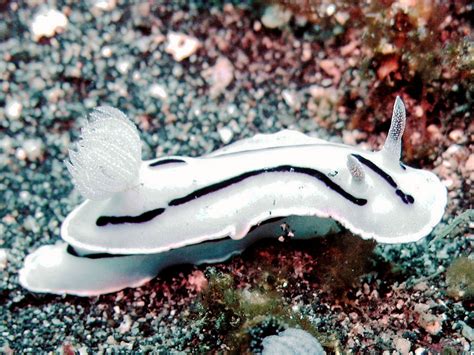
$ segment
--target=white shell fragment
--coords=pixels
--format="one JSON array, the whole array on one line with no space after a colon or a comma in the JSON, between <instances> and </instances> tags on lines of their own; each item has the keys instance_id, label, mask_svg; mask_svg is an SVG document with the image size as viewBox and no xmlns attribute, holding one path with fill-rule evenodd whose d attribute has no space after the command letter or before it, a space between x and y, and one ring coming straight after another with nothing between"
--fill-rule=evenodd
<instances>
[{"instance_id":1,"label":"white shell fragment","mask_svg":"<svg viewBox=\"0 0 474 355\"><path fill-rule=\"evenodd\" d=\"M430 233L443 215L447 199L446 188L433 173L404 166L399 160L405 114L402 100L397 97L387 142L381 151L371 152L343 144L335 144L294 131L286 130L273 134L259 134L198 158L174 156L141 162L141 144L135 127L119 110L101 107L91 114L91 122L84 128L77 152L72 152L67 166L79 191L88 199L68 215L61 228L61 236L67 245L41 248L28 257L19 275L23 286L36 292L70 293L81 295L96 295L142 284L158 273L163 267L184 262L200 263L226 259L263 236L279 236L289 231L297 238L306 238L338 231L337 223L365 239L372 239L381 243L402 243L416 241Z\"/></svg>"},{"instance_id":2,"label":"white shell fragment","mask_svg":"<svg viewBox=\"0 0 474 355\"><path fill-rule=\"evenodd\" d=\"M89 122L81 131L81 139L77 144L77 151L69 150L69 161L65 162L68 170L72 176L74 184L83 196L91 200L99 200L108 198L117 192L125 191L137 182L141 161L141 142L137 129L121 111L110 107L98 107L91 113Z\"/></svg>"},{"instance_id":3,"label":"white shell fragment","mask_svg":"<svg viewBox=\"0 0 474 355\"><path fill-rule=\"evenodd\" d=\"M263 339L262 344L263 348L262 355L271 355L275 354L284 355L322 355L326 354L323 348L316 338L309 333L303 330L294 328L290 328L276 335L269 336Z\"/></svg>"},{"instance_id":4,"label":"white shell fragment","mask_svg":"<svg viewBox=\"0 0 474 355\"><path fill-rule=\"evenodd\" d=\"M47 9L45 8L35 15L31 24L31 29L32 35L34 40L37 41L43 37L47 37L48 38L54 36L57 32L66 28L68 24L68 20L66 16L61 12L55 9Z\"/></svg>"},{"instance_id":5,"label":"white shell fragment","mask_svg":"<svg viewBox=\"0 0 474 355\"><path fill-rule=\"evenodd\" d=\"M167 36L167 45L165 51L173 56L174 60L181 61L189 57L197 51L200 46L199 40L195 38L182 33L170 32Z\"/></svg>"}]
</instances>

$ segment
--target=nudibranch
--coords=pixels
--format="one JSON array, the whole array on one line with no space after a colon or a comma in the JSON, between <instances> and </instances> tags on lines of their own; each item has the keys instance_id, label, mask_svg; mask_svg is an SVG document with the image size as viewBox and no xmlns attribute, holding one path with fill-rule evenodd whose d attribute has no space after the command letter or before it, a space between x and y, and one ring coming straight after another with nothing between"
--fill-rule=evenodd
<instances>
[{"instance_id":1,"label":"nudibranch","mask_svg":"<svg viewBox=\"0 0 474 355\"><path fill-rule=\"evenodd\" d=\"M380 151L372 152L341 144L332 143L287 129L274 134L259 134L198 158L173 156L147 161L141 161L141 141L135 125L119 110L108 107L99 107L92 112L75 150L71 150L66 164L75 186L86 200L68 215L61 227L63 243L41 247L26 258L24 266L20 273L20 283L30 291L88 296L101 294L141 285L157 275L165 267L180 263L198 263L222 261L259 239L282 234L282 225L289 227L296 238L304 238L336 232L341 225L363 238L383 243L402 243L416 241L430 233L443 215L447 199L447 189L433 173L408 167L400 162L402 139L406 117L405 106L398 96L394 105L391 124L384 146Z\"/></svg>"}]
</instances>

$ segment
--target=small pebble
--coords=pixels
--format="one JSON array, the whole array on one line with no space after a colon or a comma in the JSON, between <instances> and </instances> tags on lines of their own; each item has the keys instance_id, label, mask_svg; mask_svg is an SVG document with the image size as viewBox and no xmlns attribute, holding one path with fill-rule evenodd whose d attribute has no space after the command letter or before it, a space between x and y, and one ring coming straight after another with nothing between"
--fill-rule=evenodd
<instances>
[{"instance_id":1,"label":"small pebble","mask_svg":"<svg viewBox=\"0 0 474 355\"><path fill-rule=\"evenodd\" d=\"M39 226L34 217L30 216L27 216L24 221L23 224L23 228L24 226L25 230L30 231L34 233L37 233L39 230Z\"/></svg>"},{"instance_id":2,"label":"small pebble","mask_svg":"<svg viewBox=\"0 0 474 355\"><path fill-rule=\"evenodd\" d=\"M231 116L236 116L238 112L238 107L234 104L229 104L229 106L227 108L227 113Z\"/></svg>"},{"instance_id":3,"label":"small pebble","mask_svg":"<svg viewBox=\"0 0 474 355\"><path fill-rule=\"evenodd\" d=\"M4 151L3 152L7 153L11 151L13 147L13 140L11 137L7 136L6 136L2 139L0 139L0 149Z\"/></svg>"},{"instance_id":4,"label":"small pebble","mask_svg":"<svg viewBox=\"0 0 474 355\"><path fill-rule=\"evenodd\" d=\"M44 147L42 141L39 139L28 139L26 140L25 140L22 147L25 153L28 160L33 161L40 159L42 156Z\"/></svg>"},{"instance_id":5,"label":"small pebble","mask_svg":"<svg viewBox=\"0 0 474 355\"><path fill-rule=\"evenodd\" d=\"M425 281L421 282L420 282L416 284L413 288L414 290L421 291L425 291L429 288L427 282Z\"/></svg>"},{"instance_id":6,"label":"small pebble","mask_svg":"<svg viewBox=\"0 0 474 355\"><path fill-rule=\"evenodd\" d=\"M222 142L225 144L228 144L232 139L234 134L233 134L232 130L226 127L225 127L218 129L218 132Z\"/></svg>"},{"instance_id":7,"label":"small pebble","mask_svg":"<svg viewBox=\"0 0 474 355\"><path fill-rule=\"evenodd\" d=\"M319 65L321 69L329 75L334 78L334 82L338 83L341 77L341 72L337 66L335 60L325 59L319 62Z\"/></svg>"},{"instance_id":8,"label":"small pebble","mask_svg":"<svg viewBox=\"0 0 474 355\"><path fill-rule=\"evenodd\" d=\"M338 93L336 92L338 91L333 88L327 88L317 85L313 85L309 87L309 92L312 97L316 99L325 99L333 103L337 101Z\"/></svg>"},{"instance_id":9,"label":"small pebble","mask_svg":"<svg viewBox=\"0 0 474 355\"><path fill-rule=\"evenodd\" d=\"M272 29L282 27L287 24L290 20L292 15L291 11L286 9L279 5L271 5L266 8L262 17L261 21L265 27Z\"/></svg>"},{"instance_id":10,"label":"small pebble","mask_svg":"<svg viewBox=\"0 0 474 355\"><path fill-rule=\"evenodd\" d=\"M171 54L174 59L179 62L191 56L197 51L200 46L200 42L195 38L182 33L170 32L167 36L167 45L165 49L167 53Z\"/></svg>"},{"instance_id":11,"label":"small pebble","mask_svg":"<svg viewBox=\"0 0 474 355\"><path fill-rule=\"evenodd\" d=\"M61 12L55 9L42 9L33 19L31 26L31 30L34 40L37 41L44 36L48 38L54 36L57 32L65 29L68 24L68 20L66 16Z\"/></svg>"},{"instance_id":12,"label":"small pebble","mask_svg":"<svg viewBox=\"0 0 474 355\"><path fill-rule=\"evenodd\" d=\"M5 113L7 117L8 118L12 120L16 120L20 118L21 116L23 106L22 105L18 100L14 99L10 99L9 101L8 99L5 108Z\"/></svg>"},{"instance_id":13,"label":"small pebble","mask_svg":"<svg viewBox=\"0 0 474 355\"><path fill-rule=\"evenodd\" d=\"M297 92L290 90L283 90L282 92L282 96L286 104L290 107L296 111L300 110L301 106L301 100Z\"/></svg>"},{"instance_id":14,"label":"small pebble","mask_svg":"<svg viewBox=\"0 0 474 355\"><path fill-rule=\"evenodd\" d=\"M101 49L101 53L104 58L108 58L112 56L112 51L111 47L107 46L105 46Z\"/></svg>"},{"instance_id":15,"label":"small pebble","mask_svg":"<svg viewBox=\"0 0 474 355\"><path fill-rule=\"evenodd\" d=\"M397 338L393 340L393 344L395 348L400 354L404 355L409 353L411 347L411 343L408 339L402 338Z\"/></svg>"},{"instance_id":16,"label":"small pebble","mask_svg":"<svg viewBox=\"0 0 474 355\"><path fill-rule=\"evenodd\" d=\"M428 332L428 333L432 335L436 335L440 333L442 329L442 320L434 315L426 313L421 313L420 315L420 319L418 320L418 324Z\"/></svg>"},{"instance_id":17,"label":"small pebble","mask_svg":"<svg viewBox=\"0 0 474 355\"><path fill-rule=\"evenodd\" d=\"M116 6L116 0L96 0L95 2L94 0L93 7L105 11L109 11L113 10Z\"/></svg>"},{"instance_id":18,"label":"small pebble","mask_svg":"<svg viewBox=\"0 0 474 355\"><path fill-rule=\"evenodd\" d=\"M462 329L462 335L467 339L472 342L474 342L474 329L472 328L464 322L461 321Z\"/></svg>"},{"instance_id":19,"label":"small pebble","mask_svg":"<svg viewBox=\"0 0 474 355\"><path fill-rule=\"evenodd\" d=\"M448 135L450 139L451 140L455 143L460 144L467 142L467 137L464 131L460 129L456 129L452 131Z\"/></svg>"},{"instance_id":20,"label":"small pebble","mask_svg":"<svg viewBox=\"0 0 474 355\"><path fill-rule=\"evenodd\" d=\"M152 84L149 89L149 93L151 97L156 98L157 98L164 101L167 100L168 96L167 92L164 86L157 84Z\"/></svg>"},{"instance_id":21,"label":"small pebble","mask_svg":"<svg viewBox=\"0 0 474 355\"><path fill-rule=\"evenodd\" d=\"M335 15L335 18L337 22L341 25L345 25L347 21L351 18L350 14L347 12L338 11Z\"/></svg>"},{"instance_id":22,"label":"small pebble","mask_svg":"<svg viewBox=\"0 0 474 355\"><path fill-rule=\"evenodd\" d=\"M303 45L302 55L301 57L302 61L306 62L310 60L313 56L312 50L310 46L305 44L306 45Z\"/></svg>"},{"instance_id":23,"label":"small pebble","mask_svg":"<svg viewBox=\"0 0 474 355\"><path fill-rule=\"evenodd\" d=\"M107 338L106 343L110 345L114 345L118 343L117 342L113 336L111 335L110 334Z\"/></svg>"},{"instance_id":24,"label":"small pebble","mask_svg":"<svg viewBox=\"0 0 474 355\"><path fill-rule=\"evenodd\" d=\"M336 5L332 4L329 4L327 8L326 9L326 13L328 16L332 16L336 11Z\"/></svg>"},{"instance_id":25,"label":"small pebble","mask_svg":"<svg viewBox=\"0 0 474 355\"><path fill-rule=\"evenodd\" d=\"M328 78L326 78L322 80L321 83L322 86L328 88L326 87L330 87L333 83L333 80Z\"/></svg>"},{"instance_id":26,"label":"small pebble","mask_svg":"<svg viewBox=\"0 0 474 355\"><path fill-rule=\"evenodd\" d=\"M214 98L221 94L229 84L233 81L234 77L234 68L230 60L225 57L219 57L216 62L214 66L204 71L203 75L206 79L211 85L210 90L210 96Z\"/></svg>"},{"instance_id":27,"label":"small pebble","mask_svg":"<svg viewBox=\"0 0 474 355\"><path fill-rule=\"evenodd\" d=\"M123 334L129 332L132 326L133 322L130 316L129 315L125 315L123 320L118 329L121 334Z\"/></svg>"},{"instance_id":28,"label":"small pebble","mask_svg":"<svg viewBox=\"0 0 474 355\"><path fill-rule=\"evenodd\" d=\"M473 171L474 171L474 154L470 154L468 159L465 165L465 169L470 172Z\"/></svg>"},{"instance_id":29,"label":"small pebble","mask_svg":"<svg viewBox=\"0 0 474 355\"><path fill-rule=\"evenodd\" d=\"M199 270L197 270L190 274L189 278L188 276L188 281L192 288L198 292L200 292L207 288L208 282L208 281L203 272Z\"/></svg>"},{"instance_id":30,"label":"small pebble","mask_svg":"<svg viewBox=\"0 0 474 355\"><path fill-rule=\"evenodd\" d=\"M1 248L0 251L0 271L3 271L6 267L8 262L7 257L7 250L3 248Z\"/></svg>"},{"instance_id":31,"label":"small pebble","mask_svg":"<svg viewBox=\"0 0 474 355\"><path fill-rule=\"evenodd\" d=\"M117 69L120 73L124 75L127 74L131 67L132 63L130 61L124 60L122 60L117 63Z\"/></svg>"}]
</instances>

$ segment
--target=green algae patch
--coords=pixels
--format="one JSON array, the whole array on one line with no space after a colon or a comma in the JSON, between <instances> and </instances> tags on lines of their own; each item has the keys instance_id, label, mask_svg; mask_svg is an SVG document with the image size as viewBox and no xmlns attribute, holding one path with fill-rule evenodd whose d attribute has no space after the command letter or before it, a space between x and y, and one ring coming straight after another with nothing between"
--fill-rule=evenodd
<instances>
[{"instance_id":1,"label":"green algae patch","mask_svg":"<svg viewBox=\"0 0 474 355\"><path fill-rule=\"evenodd\" d=\"M364 240L350 233L343 233L334 238L327 237L321 240L323 244L323 248L314 248L314 254L319 266L315 271L315 277L320 280L322 288L340 297L344 296L351 288L359 285L361 276L374 270L374 251L376 244L373 240Z\"/></svg>"},{"instance_id":2,"label":"green algae patch","mask_svg":"<svg viewBox=\"0 0 474 355\"><path fill-rule=\"evenodd\" d=\"M252 289L241 289L237 287L237 281L232 275L221 272L215 272L215 268L209 268L209 281L207 289L203 291L200 299L196 305L195 315L199 320L203 329L207 329L206 336L212 337L216 343L226 344L229 350L241 353L261 351L261 341L264 337L277 334L290 327L301 328L330 346L333 342L331 337L321 334L304 315L287 304L282 296L268 285Z\"/></svg>"},{"instance_id":3,"label":"green algae patch","mask_svg":"<svg viewBox=\"0 0 474 355\"><path fill-rule=\"evenodd\" d=\"M447 290L448 295L456 299L469 300L474 300L474 260L470 259L466 257L462 257L455 260L448 269L446 274Z\"/></svg>"}]
</instances>

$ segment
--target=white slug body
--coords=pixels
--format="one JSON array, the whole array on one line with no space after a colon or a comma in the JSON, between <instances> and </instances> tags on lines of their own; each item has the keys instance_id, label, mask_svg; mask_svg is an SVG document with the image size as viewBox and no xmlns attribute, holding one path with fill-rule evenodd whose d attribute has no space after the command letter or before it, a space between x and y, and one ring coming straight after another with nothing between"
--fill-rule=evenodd
<instances>
[{"instance_id":1,"label":"white slug body","mask_svg":"<svg viewBox=\"0 0 474 355\"><path fill-rule=\"evenodd\" d=\"M309 218L293 216L288 218L265 224L249 233L248 237L238 240L227 238L216 241L212 240L156 254L113 255L109 254L96 254L83 250L75 249L63 242L53 245L43 246L26 257L25 263L19 274L20 283L26 288L34 292L61 294L71 294L79 296L96 296L107 293L118 291L127 287L139 287L152 279L162 270L173 265L182 264L197 264L221 262L232 256L240 253L252 244L261 239L283 234L281 226L287 224L296 227L292 230L298 239L339 232L339 227L330 219Z\"/></svg>"},{"instance_id":2,"label":"white slug body","mask_svg":"<svg viewBox=\"0 0 474 355\"><path fill-rule=\"evenodd\" d=\"M164 164L167 160L155 161L164 165L152 166L154 162L142 162L137 186L103 201L86 201L67 217L62 228L62 238L72 246L98 252L118 254L143 253L156 253L227 236L236 239L243 238L251 228L269 219L294 215L329 217L335 219L356 234L382 242L394 243L415 241L427 234L440 219L440 215L432 217L431 209L442 203L428 186L436 183L437 178L431 173L397 165L388 170L384 165L382 154L362 151L341 145L318 143L261 149L200 158L171 158L181 161ZM396 188L374 169L366 168L364 183L355 183L346 165L347 155L368 161L381 169L396 183ZM413 198L415 202L405 201L397 194L397 190Z\"/></svg>"},{"instance_id":3,"label":"white slug body","mask_svg":"<svg viewBox=\"0 0 474 355\"><path fill-rule=\"evenodd\" d=\"M120 171L119 178L113 176L113 169L101 162L104 181L122 181L127 178L122 191L110 192L104 200L87 200L70 214L62 225L61 236L70 247L56 247L57 253L63 255L63 265L79 262L105 268L113 267L119 258L129 266L124 275L134 274L134 280L124 277L114 285L100 288L100 282L82 293L69 287L43 288L43 292L72 293L84 295L102 293L145 282L166 266L177 263L221 260L243 249L254 240L264 236L252 230L261 224L290 216L291 228L298 230L297 236L323 235L337 228L335 221L364 238L371 238L383 243L399 243L416 241L429 233L442 217L446 203L446 189L433 173L403 166L400 162L401 137L405 123L405 111L402 101L397 97L390 131L383 149L378 152L368 152L347 145L331 143L296 132L287 130L267 135L260 135L236 143L201 158L173 157L141 162L134 172L124 173L125 163L112 159L109 163ZM41 273L33 267L39 265L30 257L19 277L26 288L41 290L40 286L30 287L33 276ZM100 183L99 194L94 192L94 185L81 188L80 173L72 160L73 176L78 187L95 197L107 189ZM280 222L268 223L265 236L278 235ZM214 248L220 254L205 258L206 250L211 253ZM103 257L92 259L89 254L108 253ZM116 272L108 280L120 279ZM189 257L183 259L179 255L185 251ZM224 245L224 249L215 248L218 242ZM215 243L213 247L203 247L208 242ZM85 275L77 275L77 279L85 279ZM44 249L41 253L46 254L50 249ZM136 266L147 264L140 269Z\"/></svg>"}]
</instances>

